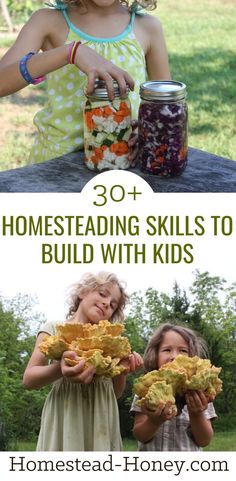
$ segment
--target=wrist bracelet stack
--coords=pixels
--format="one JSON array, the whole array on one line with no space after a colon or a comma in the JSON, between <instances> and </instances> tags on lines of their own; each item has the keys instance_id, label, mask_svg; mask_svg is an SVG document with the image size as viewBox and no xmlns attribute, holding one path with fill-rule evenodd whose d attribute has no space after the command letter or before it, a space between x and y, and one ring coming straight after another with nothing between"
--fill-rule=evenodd
<instances>
[{"instance_id":1,"label":"wrist bracelet stack","mask_svg":"<svg viewBox=\"0 0 236 481\"><path fill-rule=\"evenodd\" d=\"M22 76L27 83L35 85L40 83L45 80L45 76L43 76L36 78L32 78L28 70L27 65L28 60L36 53L32 52L29 52L21 58L19 65L19 69Z\"/></svg>"},{"instance_id":2,"label":"wrist bracelet stack","mask_svg":"<svg viewBox=\"0 0 236 481\"><path fill-rule=\"evenodd\" d=\"M27 67L27 63L30 58L35 54L34 52L30 52L28 53L22 57L19 63L19 70L22 76L27 83L35 85L40 83L45 80L46 76L42 76L37 78L33 78L30 74ZM77 50L81 43L81 41L75 42L77 41L73 41L73 42L69 44L69 46L67 58L67 64L74 64L76 53Z\"/></svg>"},{"instance_id":3,"label":"wrist bracelet stack","mask_svg":"<svg viewBox=\"0 0 236 481\"><path fill-rule=\"evenodd\" d=\"M74 64L76 53L76 52L78 48L81 44L83 42L79 41L77 42L73 41L69 46L68 53L67 63L70 64Z\"/></svg>"}]
</instances>

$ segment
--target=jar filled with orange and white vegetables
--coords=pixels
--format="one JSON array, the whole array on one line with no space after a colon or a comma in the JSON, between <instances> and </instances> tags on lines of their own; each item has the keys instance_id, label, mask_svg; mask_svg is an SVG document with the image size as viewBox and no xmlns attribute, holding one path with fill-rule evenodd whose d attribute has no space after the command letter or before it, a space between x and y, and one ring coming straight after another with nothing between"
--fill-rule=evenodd
<instances>
[{"instance_id":1,"label":"jar filled with orange and white vegetables","mask_svg":"<svg viewBox=\"0 0 236 481\"><path fill-rule=\"evenodd\" d=\"M128 158L129 152L128 141L132 130L131 125L131 105L128 97L129 91L127 86L127 91L126 96L121 98L117 82L113 81L114 89L114 99L111 101L108 96L105 82L97 79L93 93L87 97L84 109L84 140L85 162L86 166L92 170L100 171L112 169L125 169L129 168L131 163Z\"/></svg>"}]
</instances>

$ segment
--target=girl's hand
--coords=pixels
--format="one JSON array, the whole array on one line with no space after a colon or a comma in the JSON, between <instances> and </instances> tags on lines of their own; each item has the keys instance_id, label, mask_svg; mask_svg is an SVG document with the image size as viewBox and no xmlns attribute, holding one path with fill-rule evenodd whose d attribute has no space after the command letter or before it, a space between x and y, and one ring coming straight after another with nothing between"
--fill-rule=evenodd
<instances>
[{"instance_id":1,"label":"girl's hand","mask_svg":"<svg viewBox=\"0 0 236 481\"><path fill-rule=\"evenodd\" d=\"M124 70L120 68L115 66L112 62L107 60L101 56L91 48L83 44L82 43L77 50L75 58L75 65L86 74L88 78L87 87L87 93L90 94L93 92L95 80L98 78L105 81L108 92L109 98L112 100L114 96L113 79L118 82L120 91L121 97L125 95L127 88L127 83L132 91L134 87L134 82L131 76Z\"/></svg>"},{"instance_id":2,"label":"girl's hand","mask_svg":"<svg viewBox=\"0 0 236 481\"><path fill-rule=\"evenodd\" d=\"M74 366L68 366L64 358L70 358L74 360L78 360L80 359L76 354L74 351L65 351L61 360L61 368L62 376L66 378L69 382L88 384L92 382L94 374L96 373L96 369L92 366L84 369L85 362L82 360L77 364Z\"/></svg>"},{"instance_id":3,"label":"girl's hand","mask_svg":"<svg viewBox=\"0 0 236 481\"><path fill-rule=\"evenodd\" d=\"M141 356L137 353L136 352L132 352L127 358L124 358L118 363L126 368L126 372L125 370L124 374L127 374L135 371L143 366L143 360Z\"/></svg>"},{"instance_id":4,"label":"girl's hand","mask_svg":"<svg viewBox=\"0 0 236 481\"><path fill-rule=\"evenodd\" d=\"M203 391L188 391L185 395L187 405L189 413L192 414L197 414L201 413L205 410L207 409L208 404L208 400L206 396Z\"/></svg>"},{"instance_id":5,"label":"girl's hand","mask_svg":"<svg viewBox=\"0 0 236 481\"><path fill-rule=\"evenodd\" d=\"M161 402L158 407L155 411L151 411L147 409L144 407L142 407L142 413L147 415L153 424L160 425L167 420L169 420L176 416L177 411L175 410L177 409L173 409L173 404L170 402L166 402L168 403Z\"/></svg>"},{"instance_id":6,"label":"girl's hand","mask_svg":"<svg viewBox=\"0 0 236 481\"><path fill-rule=\"evenodd\" d=\"M137 120L133 120L131 124L132 130L132 132L128 141L128 146L130 150L130 152L128 158L131 164L131 166L135 166L137 160L138 150L138 122Z\"/></svg>"}]
</instances>

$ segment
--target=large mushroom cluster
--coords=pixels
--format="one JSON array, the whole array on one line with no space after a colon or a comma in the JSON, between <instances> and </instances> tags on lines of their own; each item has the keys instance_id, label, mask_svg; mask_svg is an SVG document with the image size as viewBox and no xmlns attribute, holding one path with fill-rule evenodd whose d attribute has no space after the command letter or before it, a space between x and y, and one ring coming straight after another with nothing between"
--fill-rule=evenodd
<instances>
[{"instance_id":1,"label":"large mushroom cluster","mask_svg":"<svg viewBox=\"0 0 236 481\"><path fill-rule=\"evenodd\" d=\"M218 376L222 368L218 368L211 364L210 360L206 359L202 359L197 356L191 357L179 355L173 361L165 364L158 370L154 370L147 373L137 379L134 384L134 392L139 398L137 404L146 408L152 411L156 410L162 401L165 405L167 402L171 403L172 409L176 415L178 411L177 406L179 400L184 398L185 393L189 390L200 390L204 392L207 398L213 399L222 389L222 382Z\"/></svg>"},{"instance_id":2,"label":"large mushroom cluster","mask_svg":"<svg viewBox=\"0 0 236 481\"><path fill-rule=\"evenodd\" d=\"M100 376L113 377L122 373L126 368L119 363L121 359L127 357L131 352L131 348L128 339L121 335L124 330L123 324L117 323L113 324L106 320L102 320L97 324L76 324L68 323L56 325L56 335L46 335L44 339L39 346L40 351L49 359L56 360L60 359L65 351L74 351L80 359L75 360L68 357L64 358L68 365L74 366L83 359L85 362L84 368L91 366L96 367L96 374Z\"/></svg>"}]
</instances>

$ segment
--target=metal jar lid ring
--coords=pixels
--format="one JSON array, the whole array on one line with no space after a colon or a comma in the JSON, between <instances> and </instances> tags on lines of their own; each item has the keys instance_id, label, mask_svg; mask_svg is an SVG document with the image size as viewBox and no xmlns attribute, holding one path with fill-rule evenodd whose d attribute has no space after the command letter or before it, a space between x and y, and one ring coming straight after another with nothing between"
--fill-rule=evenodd
<instances>
[{"instance_id":1,"label":"metal jar lid ring","mask_svg":"<svg viewBox=\"0 0 236 481\"><path fill-rule=\"evenodd\" d=\"M148 81L141 84L140 89L140 97L145 100L171 101L176 101L181 100L185 98L187 93L186 90L186 86L184 83L175 81Z\"/></svg>"},{"instance_id":2,"label":"metal jar lid ring","mask_svg":"<svg viewBox=\"0 0 236 481\"><path fill-rule=\"evenodd\" d=\"M88 98L92 100L108 100L109 98L107 89L106 84L104 80L97 79L95 82L94 89L92 93L92 94L87 95ZM113 80L114 97L119 99L120 95L120 92L119 85L117 81ZM130 91L128 84L126 87L126 95L127 97Z\"/></svg>"}]
</instances>

